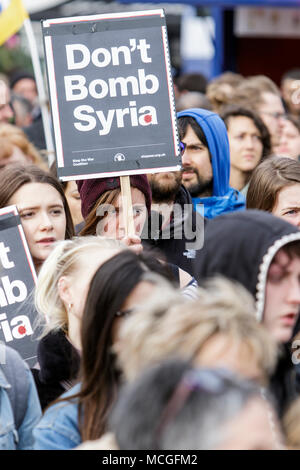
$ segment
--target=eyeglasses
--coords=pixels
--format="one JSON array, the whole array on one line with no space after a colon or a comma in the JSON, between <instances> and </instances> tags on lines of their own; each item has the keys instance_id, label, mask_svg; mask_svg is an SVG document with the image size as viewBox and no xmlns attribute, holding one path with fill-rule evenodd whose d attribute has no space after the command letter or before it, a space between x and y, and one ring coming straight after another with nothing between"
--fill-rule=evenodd
<instances>
[{"instance_id":1,"label":"eyeglasses","mask_svg":"<svg viewBox=\"0 0 300 470\"><path fill-rule=\"evenodd\" d=\"M200 370L190 370L185 373L178 383L174 391L166 405L163 411L155 433L155 440L157 445L162 434L171 421L173 421L184 406L190 395L196 390L201 390L206 393L217 395L224 393L228 383L236 380L235 376L229 371L225 369L219 369L209 370L202 369Z\"/></svg>"},{"instance_id":2,"label":"eyeglasses","mask_svg":"<svg viewBox=\"0 0 300 470\"><path fill-rule=\"evenodd\" d=\"M269 112L261 111L262 114L265 114L271 116L275 119L285 119L286 117L286 113L276 112Z\"/></svg>"},{"instance_id":3,"label":"eyeglasses","mask_svg":"<svg viewBox=\"0 0 300 470\"><path fill-rule=\"evenodd\" d=\"M184 152L185 152L187 144L183 142L180 141L180 151L182 156Z\"/></svg>"}]
</instances>

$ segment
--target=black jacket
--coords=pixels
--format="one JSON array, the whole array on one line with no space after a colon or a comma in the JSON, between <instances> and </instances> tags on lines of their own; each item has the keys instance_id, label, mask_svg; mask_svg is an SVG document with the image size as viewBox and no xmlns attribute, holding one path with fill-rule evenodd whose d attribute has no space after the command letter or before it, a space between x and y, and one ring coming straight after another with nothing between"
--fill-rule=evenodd
<instances>
[{"instance_id":1,"label":"black jacket","mask_svg":"<svg viewBox=\"0 0 300 470\"><path fill-rule=\"evenodd\" d=\"M191 274L193 269L192 262L198 249L202 246L204 234L204 225L207 221L201 215L194 210L192 199L186 188L182 185L176 196L174 204L177 205L178 211L176 209L172 214L172 218L170 223L166 228L162 229L162 217L156 212L152 210L148 222L148 224L142 234L143 244L146 248L152 247L157 253L161 253L168 262L178 266L187 272Z\"/></svg>"},{"instance_id":2,"label":"black jacket","mask_svg":"<svg viewBox=\"0 0 300 470\"><path fill-rule=\"evenodd\" d=\"M262 321L264 308L266 279L271 261L281 247L294 240L300 240L300 232L298 228L281 219L266 212L255 210L246 210L248 211L235 212L222 215L209 222L205 231L205 239L203 249L197 253L194 265L194 275L199 284L206 278L219 274L242 284L255 297L257 317L258 321ZM271 380L271 387L277 402L280 415L290 401L296 396L295 379L295 369L291 360L290 344L286 344L278 361L277 368Z\"/></svg>"},{"instance_id":3,"label":"black jacket","mask_svg":"<svg viewBox=\"0 0 300 470\"><path fill-rule=\"evenodd\" d=\"M40 111L39 113L30 125L22 129L25 133L30 141L34 144L36 148L40 150L44 150L47 148L46 143L43 124L42 115Z\"/></svg>"},{"instance_id":4,"label":"black jacket","mask_svg":"<svg viewBox=\"0 0 300 470\"><path fill-rule=\"evenodd\" d=\"M69 388L73 385L73 382L77 377L80 359L76 349L71 344L67 339L64 333L60 330L49 333L41 339L38 345L38 361L40 366L40 370L34 369L32 370L34 377L42 409L43 409L56 399Z\"/></svg>"}]
</instances>

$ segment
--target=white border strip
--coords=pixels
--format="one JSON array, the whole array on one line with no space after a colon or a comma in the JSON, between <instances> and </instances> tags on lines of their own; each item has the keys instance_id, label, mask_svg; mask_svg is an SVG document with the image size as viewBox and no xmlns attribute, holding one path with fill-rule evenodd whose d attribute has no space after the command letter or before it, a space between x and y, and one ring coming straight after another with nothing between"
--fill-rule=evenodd
<instances>
[{"instance_id":1,"label":"white border strip","mask_svg":"<svg viewBox=\"0 0 300 470\"><path fill-rule=\"evenodd\" d=\"M300 241L300 233L295 232L287 235L285 235L275 241L268 249L267 253L263 256L262 261L259 267L258 282L256 286L256 318L260 323L263 319L263 314L265 302L265 293L267 278L268 271L271 263L274 257L281 248L291 242L296 241Z\"/></svg>"},{"instance_id":2,"label":"white border strip","mask_svg":"<svg viewBox=\"0 0 300 470\"><path fill-rule=\"evenodd\" d=\"M51 100L51 107L53 119L53 125L55 138L56 150L57 161L58 167L64 167L64 158L62 142L60 124L60 119L58 105L58 100L56 86L55 70L54 65L53 55L52 40L51 36L45 36L45 48L47 64L48 72L48 76L49 88Z\"/></svg>"},{"instance_id":3,"label":"white border strip","mask_svg":"<svg viewBox=\"0 0 300 470\"><path fill-rule=\"evenodd\" d=\"M148 16L159 15L162 17L165 15L163 9L157 9L155 10L147 10L131 12L125 12L104 14L84 16L79 16L63 18L51 19L42 21L43 27L49 27L54 24L59 24L84 21L93 21L109 19L118 18L123 18L144 16Z\"/></svg>"},{"instance_id":4,"label":"white border strip","mask_svg":"<svg viewBox=\"0 0 300 470\"><path fill-rule=\"evenodd\" d=\"M181 165L172 167L165 167L149 169L133 170L122 171L114 172L96 173L92 174L84 174L69 176L63 177L65 176L59 176L60 181L68 181L85 179L102 178L116 177L129 175L144 174L151 174L165 172L181 171Z\"/></svg>"},{"instance_id":5,"label":"white border strip","mask_svg":"<svg viewBox=\"0 0 300 470\"><path fill-rule=\"evenodd\" d=\"M176 114L175 99L173 89L173 85L171 73L171 68L169 50L167 35L167 30L166 26L162 26L162 35L164 50L166 70L167 81L169 97L170 109L171 119L173 132L173 136L174 150L175 155L180 154L179 141L179 136L177 131L176 120Z\"/></svg>"}]
</instances>

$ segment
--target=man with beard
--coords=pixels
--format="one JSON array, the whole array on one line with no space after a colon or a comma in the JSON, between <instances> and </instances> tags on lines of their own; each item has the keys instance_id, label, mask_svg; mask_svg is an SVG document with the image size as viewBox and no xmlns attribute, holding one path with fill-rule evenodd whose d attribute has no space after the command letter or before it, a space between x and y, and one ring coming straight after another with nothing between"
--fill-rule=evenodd
<instances>
[{"instance_id":1,"label":"man with beard","mask_svg":"<svg viewBox=\"0 0 300 470\"><path fill-rule=\"evenodd\" d=\"M194 210L192 200L188 191L181 183L182 178L181 171L175 172L149 174L148 177L152 192L152 198L151 213L148 221L148 225L142 236L144 246L148 246L155 247L163 256L168 262L181 268L190 274L193 272L192 264L192 260L195 256L197 250L201 249L203 245L204 227L204 219L202 215Z\"/></svg>"},{"instance_id":2,"label":"man with beard","mask_svg":"<svg viewBox=\"0 0 300 470\"><path fill-rule=\"evenodd\" d=\"M230 164L230 156L228 139L226 127L223 121L217 114L207 110L198 108L193 108L182 111L178 113L178 124L180 136L183 148L182 163L182 182L192 196L195 209L203 214L204 209L204 218L213 218L223 213L237 210L241 210L245 208L245 200L241 193L229 186Z\"/></svg>"}]
</instances>

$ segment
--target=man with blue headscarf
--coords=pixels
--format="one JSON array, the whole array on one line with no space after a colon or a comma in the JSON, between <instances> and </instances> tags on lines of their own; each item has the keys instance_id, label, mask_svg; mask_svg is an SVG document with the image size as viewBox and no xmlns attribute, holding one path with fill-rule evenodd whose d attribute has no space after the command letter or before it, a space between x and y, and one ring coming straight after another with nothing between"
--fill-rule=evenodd
<instances>
[{"instance_id":1,"label":"man with blue headscarf","mask_svg":"<svg viewBox=\"0 0 300 470\"><path fill-rule=\"evenodd\" d=\"M228 212L245 209L245 200L242 194L229 186L230 166L230 156L229 145L226 127L223 121L217 114L207 110L198 108L183 110L177 114L180 137L184 148L182 159L182 182L192 195L193 203L196 210L202 213L205 218L211 219L223 213Z\"/></svg>"}]
</instances>

